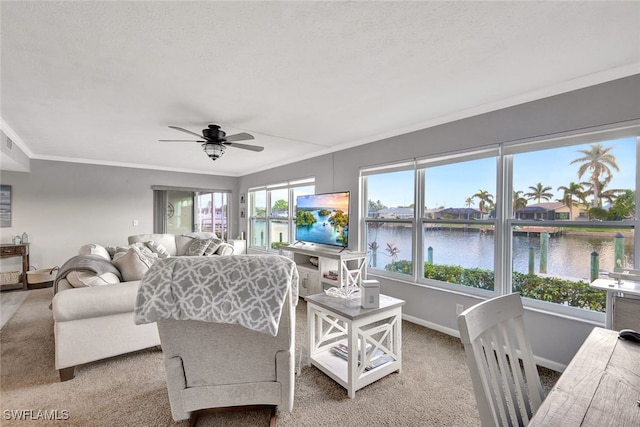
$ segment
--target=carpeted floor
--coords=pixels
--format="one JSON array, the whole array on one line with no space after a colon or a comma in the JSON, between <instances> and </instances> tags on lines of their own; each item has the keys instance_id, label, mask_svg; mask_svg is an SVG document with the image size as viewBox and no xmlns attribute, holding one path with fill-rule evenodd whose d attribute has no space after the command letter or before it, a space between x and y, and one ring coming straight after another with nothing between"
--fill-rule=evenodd
<instances>
[{"instance_id":1,"label":"carpeted floor","mask_svg":"<svg viewBox=\"0 0 640 427\"><path fill-rule=\"evenodd\" d=\"M167 395L162 355L158 347L76 367L76 378L61 384L54 363L53 320L48 308L52 295L51 288L32 291L20 308L0 332L1 352L0 364L2 425L127 426L187 426L187 422L176 423L172 420ZM408 322L403 322L403 371L386 377L356 392L356 399L348 399L345 390L302 358L302 369L297 378L293 413L278 413L278 427L327 426L479 426L479 419L462 345L458 339ZM268 410L212 414L201 417L198 426L239 427L268 426ZM301 299L297 315L297 346L300 355L305 353L306 304ZM39 410L67 420L50 421L9 419L11 411L31 411L29 418L37 418ZM560 374L542 369L541 378L547 387L552 386Z\"/></svg>"}]
</instances>

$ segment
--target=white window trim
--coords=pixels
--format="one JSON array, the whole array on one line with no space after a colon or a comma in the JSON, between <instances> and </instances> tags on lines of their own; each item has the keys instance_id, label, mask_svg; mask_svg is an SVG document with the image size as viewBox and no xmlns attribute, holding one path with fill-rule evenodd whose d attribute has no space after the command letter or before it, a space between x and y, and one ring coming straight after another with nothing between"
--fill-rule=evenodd
<instances>
[{"instance_id":1,"label":"white window trim","mask_svg":"<svg viewBox=\"0 0 640 427\"><path fill-rule=\"evenodd\" d=\"M315 178L301 178L273 184L267 184L248 188L247 193L249 202L247 216L247 231L249 229L247 245L248 249L259 251L276 252L276 250L271 248L271 245L274 241L271 235L271 221L284 221L285 218L274 217L271 212L271 208L273 204L271 197L271 192L286 189L288 194L288 216L286 219L288 222L288 230L290 243L294 243L291 241L295 236L294 223L295 219L294 210L295 200L293 200L293 195L296 188L311 186L315 186ZM266 191L265 210L265 217L257 217L253 215L251 202L253 203L251 194L260 191ZM253 219L265 220L265 246L253 246L253 230L251 223Z\"/></svg>"},{"instance_id":2,"label":"white window trim","mask_svg":"<svg viewBox=\"0 0 640 427\"><path fill-rule=\"evenodd\" d=\"M523 224L522 220L511 219L512 197L505 197L513 192L513 154L630 137L636 136L636 212L634 220L599 222L598 227L614 227L619 228L622 224L638 231L640 222L640 119L625 122L612 124L500 143L495 146L449 153L379 165L374 165L362 168L360 172L361 201L360 208L363 213L359 222L360 247L367 249L367 235L366 230L368 222L380 222L365 217L368 210L368 198L367 177L371 175L414 169L415 175L414 216L413 220L393 220L392 222L412 223L413 229L413 237L412 276L388 272L381 269L370 270L372 275L388 278L457 293L490 297L511 292L511 278L512 272L511 259L512 246L510 229L514 223ZM494 262L494 290L490 291L474 288L467 288L457 284L442 282L424 278L422 232L417 231L426 220L417 213L423 210L424 203L422 191L424 176L419 172L426 167L441 165L482 158L491 157L494 150L497 159L496 180L496 219L488 222L495 223ZM565 317L599 324L604 321L604 313L581 309L533 299L525 298L525 305L535 310ZM634 233L634 265L640 265L640 231ZM595 225L588 221L572 221L571 225Z\"/></svg>"}]
</instances>

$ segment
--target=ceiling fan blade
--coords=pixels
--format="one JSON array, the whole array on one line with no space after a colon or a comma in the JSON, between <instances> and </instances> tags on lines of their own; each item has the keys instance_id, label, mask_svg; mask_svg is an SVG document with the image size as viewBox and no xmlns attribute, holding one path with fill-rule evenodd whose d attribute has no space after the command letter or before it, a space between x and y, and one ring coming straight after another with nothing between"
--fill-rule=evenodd
<instances>
[{"instance_id":1,"label":"ceiling fan blade","mask_svg":"<svg viewBox=\"0 0 640 427\"><path fill-rule=\"evenodd\" d=\"M174 126L167 126L170 128L193 135L197 136L199 138L204 138L204 136L182 128Z\"/></svg>"},{"instance_id":2,"label":"ceiling fan blade","mask_svg":"<svg viewBox=\"0 0 640 427\"><path fill-rule=\"evenodd\" d=\"M246 133L241 133L236 134L228 136L227 137L226 135L224 139L228 142L242 141L247 140L251 140L255 139L253 135Z\"/></svg>"},{"instance_id":3,"label":"ceiling fan blade","mask_svg":"<svg viewBox=\"0 0 640 427\"><path fill-rule=\"evenodd\" d=\"M204 143L208 141L200 140L199 141L193 140L158 140L158 142L191 142Z\"/></svg>"},{"instance_id":4,"label":"ceiling fan blade","mask_svg":"<svg viewBox=\"0 0 640 427\"><path fill-rule=\"evenodd\" d=\"M244 144L236 143L225 142L224 145L236 148L244 149L253 151L257 152L260 152L264 150L264 147Z\"/></svg>"}]
</instances>

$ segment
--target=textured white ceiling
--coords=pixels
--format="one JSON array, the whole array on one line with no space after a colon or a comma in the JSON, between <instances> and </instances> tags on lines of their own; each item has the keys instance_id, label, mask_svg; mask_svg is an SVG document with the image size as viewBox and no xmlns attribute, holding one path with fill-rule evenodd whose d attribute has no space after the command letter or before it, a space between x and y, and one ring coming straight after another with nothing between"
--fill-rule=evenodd
<instances>
[{"instance_id":1,"label":"textured white ceiling","mask_svg":"<svg viewBox=\"0 0 640 427\"><path fill-rule=\"evenodd\" d=\"M171 1L136 2L4 1L0 2L1 28L1 117L4 130L31 158L76 161L237 176L479 113L567 91L640 72L640 2L193 2ZM188 135L167 128L170 124L198 132L212 122L220 124L227 133L249 132L257 138L247 143L266 147L261 153L230 148L220 160L212 163L197 144L159 144L158 139L189 139Z\"/></svg>"}]
</instances>

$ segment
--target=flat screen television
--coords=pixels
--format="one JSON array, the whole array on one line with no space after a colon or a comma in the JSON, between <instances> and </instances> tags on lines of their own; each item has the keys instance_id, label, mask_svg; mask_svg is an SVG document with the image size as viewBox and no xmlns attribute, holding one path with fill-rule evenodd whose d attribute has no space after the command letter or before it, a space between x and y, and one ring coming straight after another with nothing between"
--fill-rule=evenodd
<instances>
[{"instance_id":1,"label":"flat screen television","mask_svg":"<svg viewBox=\"0 0 640 427\"><path fill-rule=\"evenodd\" d=\"M300 196L296 200L296 217L295 240L301 242L344 247L348 247L348 239L350 191L338 192Z\"/></svg>"}]
</instances>

